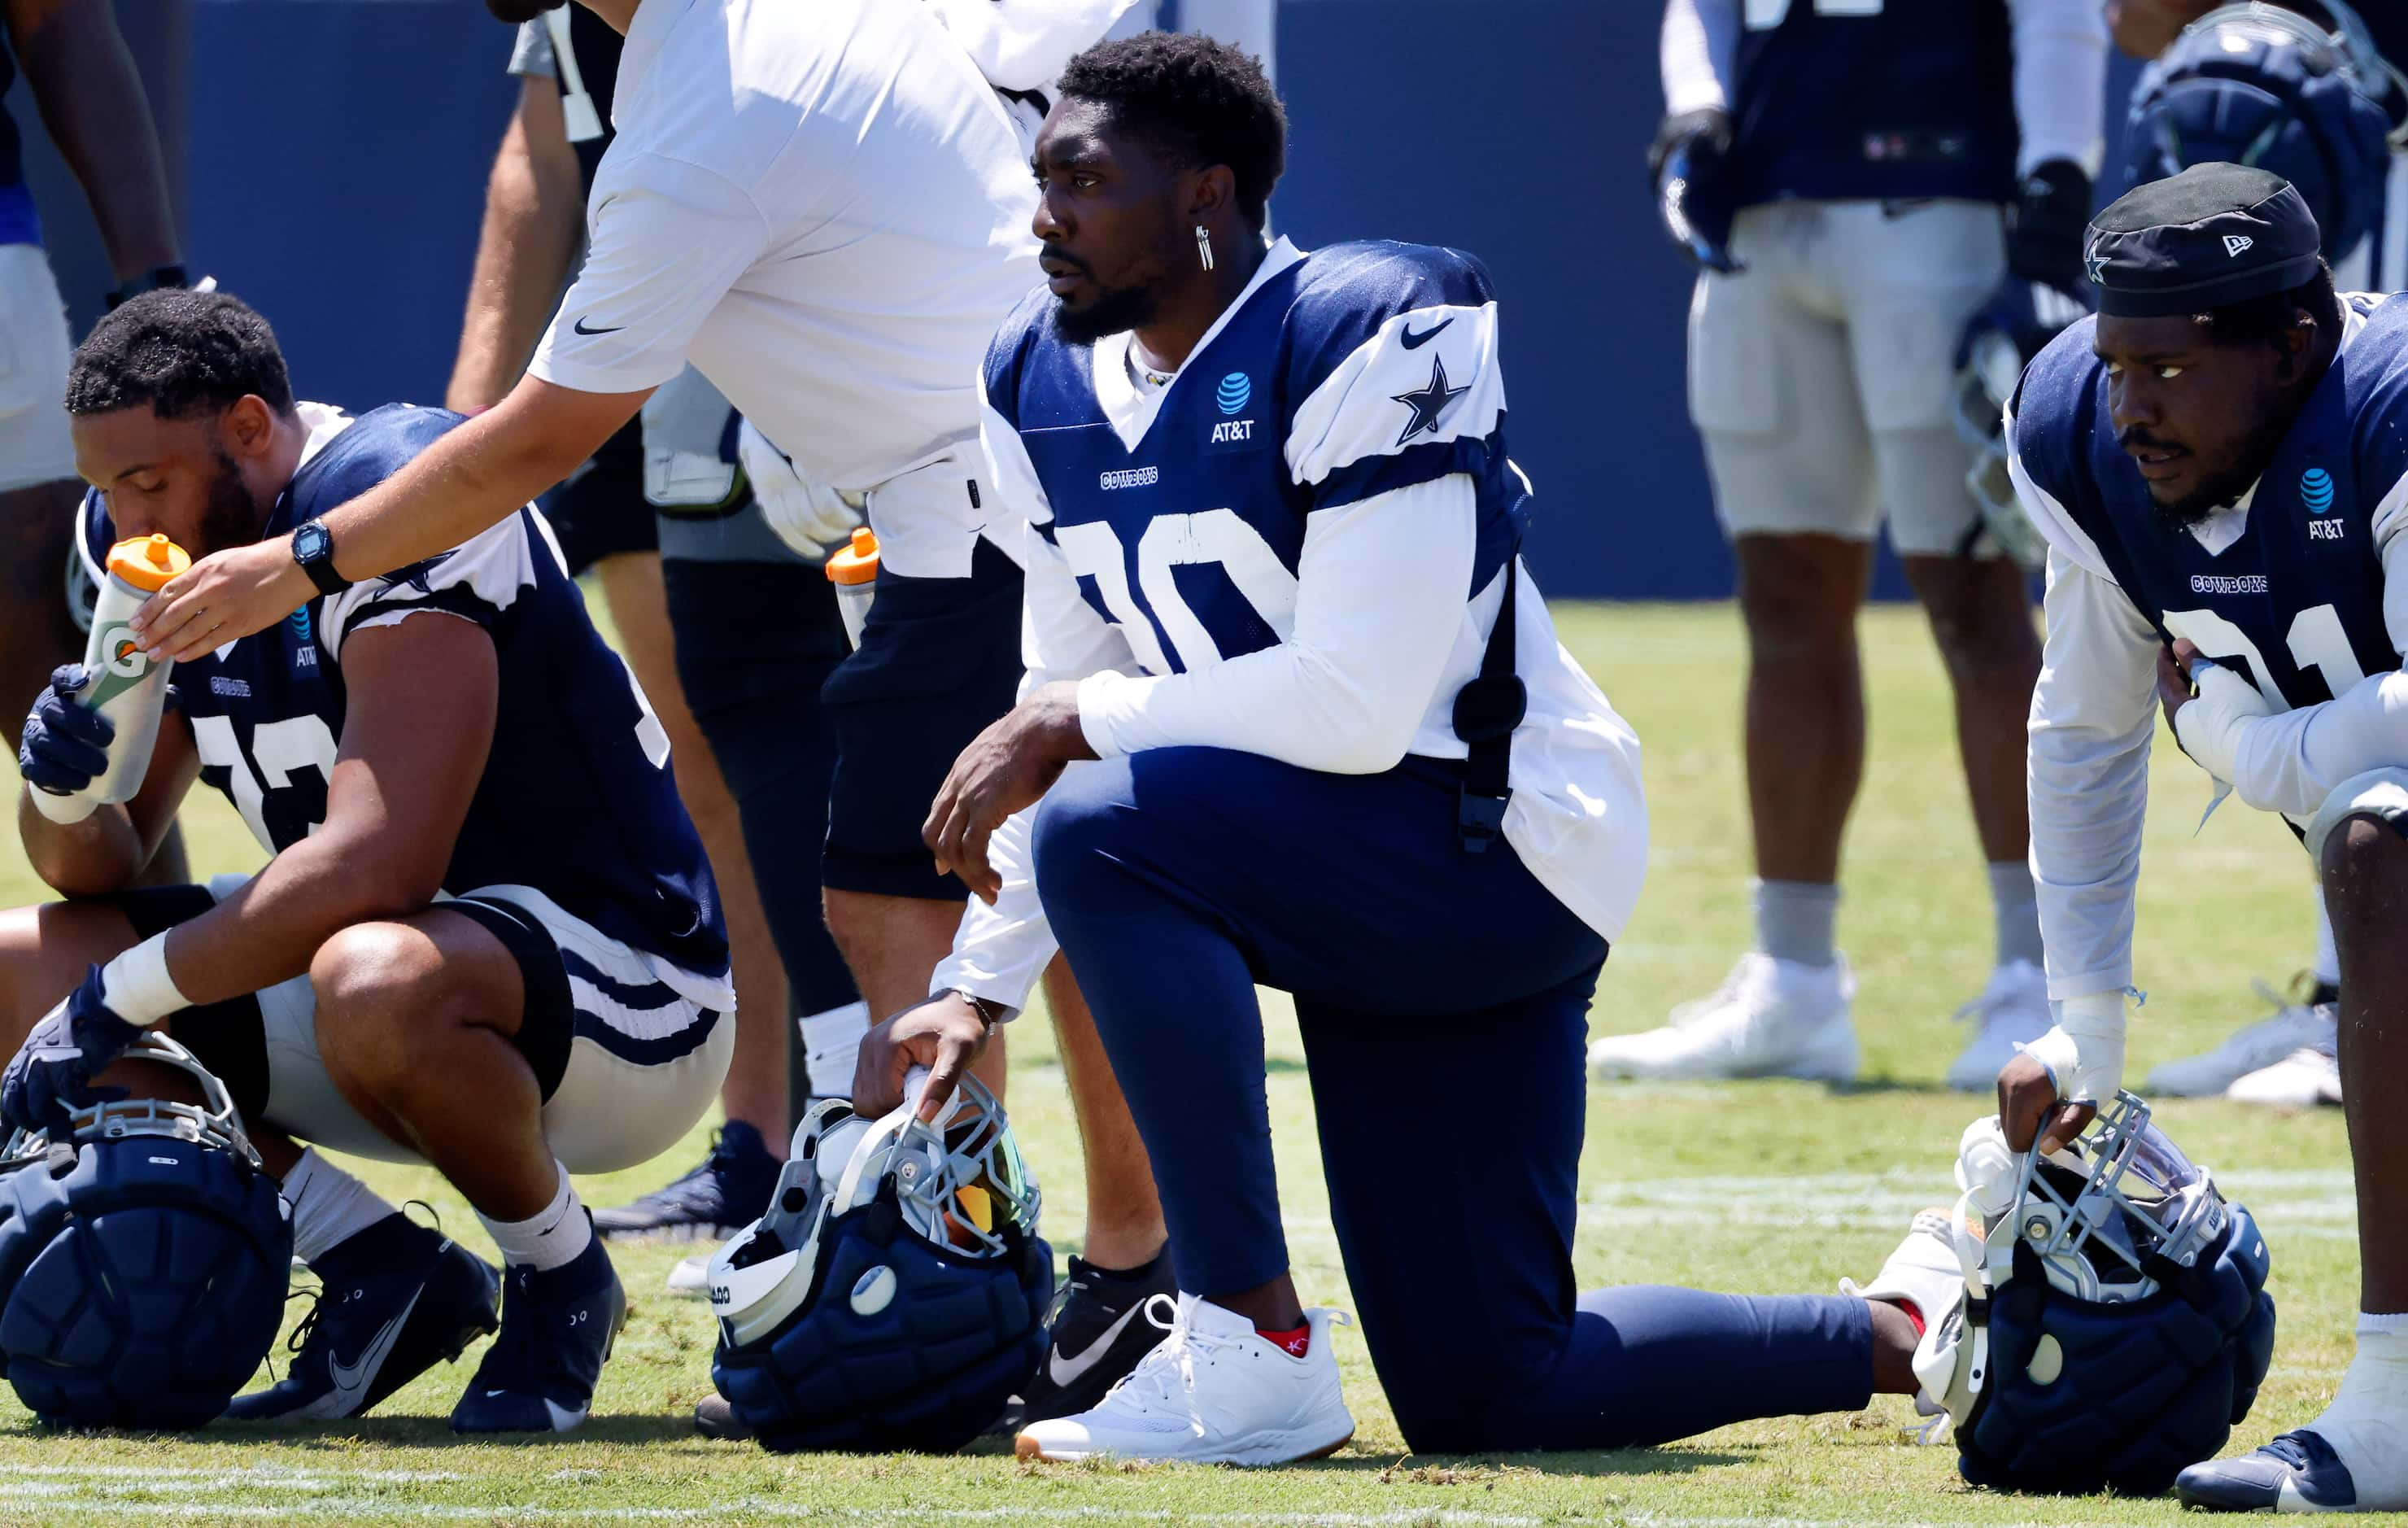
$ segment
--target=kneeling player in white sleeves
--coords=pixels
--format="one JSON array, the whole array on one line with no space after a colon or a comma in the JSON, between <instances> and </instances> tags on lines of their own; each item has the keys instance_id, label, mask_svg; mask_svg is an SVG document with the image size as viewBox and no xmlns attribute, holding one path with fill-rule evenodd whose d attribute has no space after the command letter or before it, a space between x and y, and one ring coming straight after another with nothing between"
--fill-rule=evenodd
<instances>
[{"instance_id":1,"label":"kneeling player in white sleeves","mask_svg":"<svg viewBox=\"0 0 2408 1528\"><path fill-rule=\"evenodd\" d=\"M2100 314L2071 326L2031 364L2007 426L2017 492L2050 542L2046 657L2032 710L2028 765L2034 869L2058 1024L2000 1074L2000 1111L2010 1146L2071 1140L2094 1106L2113 1102L2120 1082L2148 751L2161 704L2186 753L2249 804L2287 817L2317 867L2340 952L2339 1066L2357 1181L2362 1278L2356 1357L2323 1415L2241 1459L2195 1463L2177 1481L2187 1505L2216 1509L2397 1510L2408 1505L2408 1131L2386 1094L2408 1069L2408 943L2400 936L2408 897L2408 302L2334 291L2315 220L2294 187L2261 169L2209 163L2134 190L2094 220L2086 255Z\"/></svg>"},{"instance_id":2,"label":"kneeling player in white sleeves","mask_svg":"<svg viewBox=\"0 0 2408 1528\"><path fill-rule=\"evenodd\" d=\"M625 1308L619 1283L567 1175L633 1167L676 1143L715 1097L733 1042L727 943L708 863L671 782L666 740L626 670L596 634L540 518L524 510L466 542L391 576L346 585L317 564L318 593L279 625L181 666L140 794L78 817L62 800L104 770L113 728L79 700L94 677L77 665L59 670L24 726L20 823L28 860L67 901L0 915L0 1022L23 1042L0 1090L10 1121L37 1128L78 1103L143 1027L166 1027L228 1085L293 1209L296 1247L330 1291L284 1381L235 1403L236 1418L354 1416L495 1324L494 1270L436 1232L417 1226L303 1142L438 1167L477 1210L507 1264L500 1333L451 1418L458 1432L566 1431L581 1421ZM272 331L257 313L223 294L160 293L134 299L103 322L76 355L67 395L80 473L93 484L79 528L96 563L116 539L164 534L196 555L297 528L385 479L459 422L455 413L392 405L358 418L294 399ZM260 873L198 886L129 891L196 776L227 796L272 858Z\"/></svg>"}]
</instances>

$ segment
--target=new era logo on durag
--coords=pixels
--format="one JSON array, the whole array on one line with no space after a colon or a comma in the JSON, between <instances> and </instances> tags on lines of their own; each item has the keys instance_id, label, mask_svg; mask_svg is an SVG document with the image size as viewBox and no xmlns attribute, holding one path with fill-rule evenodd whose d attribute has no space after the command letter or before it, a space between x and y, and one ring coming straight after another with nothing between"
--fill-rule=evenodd
<instances>
[{"instance_id":1,"label":"new era logo on durag","mask_svg":"<svg viewBox=\"0 0 2408 1528\"><path fill-rule=\"evenodd\" d=\"M2252 247L2253 239L2246 236L2226 235L2222 241L2229 257L2237 257L2245 251Z\"/></svg>"}]
</instances>

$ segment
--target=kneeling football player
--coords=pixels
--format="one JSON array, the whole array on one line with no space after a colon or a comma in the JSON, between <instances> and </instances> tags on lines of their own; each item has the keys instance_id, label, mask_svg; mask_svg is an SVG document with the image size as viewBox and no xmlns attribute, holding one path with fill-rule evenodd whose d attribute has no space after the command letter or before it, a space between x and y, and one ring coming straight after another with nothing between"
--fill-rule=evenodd
<instances>
[{"instance_id":1,"label":"kneeling football player","mask_svg":"<svg viewBox=\"0 0 2408 1528\"><path fill-rule=\"evenodd\" d=\"M1575 1294L1570 1248L1585 1105L1584 1016L1601 964L1637 899L1647 837L1636 738L1563 649L1517 555L1528 486L1506 454L1497 294L1479 262L1454 250L1367 241L1308 251L1263 238L1266 201L1283 158L1283 111L1254 61L1208 38L1149 34L1074 59L1036 148L1042 263L1052 280L1008 318L986 364L984 437L1006 502L1027 512L1025 700L960 756L930 817L931 843L981 896L929 1001L871 1031L855 1089L865 1110L892 1106L912 1060L954 1077L1060 944L1082 987L1158 1183L1180 1292L1156 1348L1087 1411L1023 1427L1021 1454L1274 1463L1331 1452L1352 1435L1325 1312L1305 1308L1291 1280L1273 1168L1256 983L1292 992L1310 1065L1332 1217L1373 1360L1407 1443L1419 1451L1618 1447L1676 1438L1744 1418L1861 1407L1876 1389L1914 1391L1914 1306L1940 1314L1963 1289L1945 1241L1913 1235L1867 1296L1750 1298L1653 1287ZM1479 1148L1417 1154L1399 1186L1398 1151L1473 1129ZM1490 1078L1511 1102L1484 1107L1447 1082Z\"/></svg>"},{"instance_id":2,"label":"kneeling football player","mask_svg":"<svg viewBox=\"0 0 2408 1528\"><path fill-rule=\"evenodd\" d=\"M235 1405L239 1418L353 1416L494 1324L494 1276L478 1258L408 1219L314 1147L434 1164L475 1207L507 1264L499 1334L451 1418L459 1432L566 1431L583 1420L625 1302L567 1175L633 1166L677 1142L716 1096L732 1037L727 944L706 858L672 786L666 740L625 668L596 633L539 517L524 510L458 547L391 576L345 586L311 551L314 518L381 481L459 422L446 411L393 405L357 418L295 399L269 324L233 296L173 292L136 298L104 320L76 354L67 396L79 471L93 486L79 530L96 562L116 539L164 534L196 555L294 529L321 592L280 625L182 666L138 796L64 825L55 800L100 773L112 728L80 703L91 675L63 668L25 724L20 826L29 861L67 901L0 914L0 1016L22 1042L0 1094L10 1120L37 1127L90 1095L95 1079L145 1026L167 1029L227 1082L293 1208L296 1248L329 1291L286 1379ZM259 873L200 886L129 891L196 776L226 796L273 858Z\"/></svg>"},{"instance_id":3,"label":"kneeling football player","mask_svg":"<svg viewBox=\"0 0 2408 1528\"><path fill-rule=\"evenodd\" d=\"M2067 1139L2120 1085L2151 741L2160 708L2187 755L2246 804L2282 814L2301 838L2335 929L2340 979L2336 1066L2353 1158L2362 1275L2355 1355L2323 1413L2239 1459L2197 1462L2176 1482L2186 1506L2225 1510L2402 1510L2408 1500L2408 1138L2387 1091L2408 1067L2408 943L2401 937L2408 888L2408 301L2335 290L2315 219L2298 190L2262 168L2211 162L2134 189L2090 224L2086 260L2100 312L2065 330L2026 371L2007 423L2017 492L2050 544L2046 660L2031 714L2028 768L2034 866L2058 1025L2002 1071L1999 1097L2009 1144Z\"/></svg>"}]
</instances>

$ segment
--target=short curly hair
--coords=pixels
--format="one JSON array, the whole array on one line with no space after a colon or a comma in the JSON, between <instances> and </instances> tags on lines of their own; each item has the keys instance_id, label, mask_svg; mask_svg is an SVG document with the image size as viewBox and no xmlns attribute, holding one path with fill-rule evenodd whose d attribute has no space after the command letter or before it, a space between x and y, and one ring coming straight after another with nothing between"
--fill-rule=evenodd
<instances>
[{"instance_id":1,"label":"short curly hair","mask_svg":"<svg viewBox=\"0 0 2408 1528\"><path fill-rule=\"evenodd\" d=\"M291 413L294 403L285 360L268 321L238 298L225 293L161 289L133 297L102 319L73 355L64 401L70 415L91 415L148 404L160 418L181 419L208 410L222 410L249 395L256 395L279 413Z\"/></svg>"},{"instance_id":2,"label":"short curly hair","mask_svg":"<svg viewBox=\"0 0 2408 1528\"><path fill-rule=\"evenodd\" d=\"M1150 32L1093 46L1070 60L1058 80L1058 94L1107 104L1122 126L1184 168L1227 165L1235 178L1240 211L1254 229L1264 226L1268 196L1283 171L1287 123L1282 103L1257 60L1231 46L1199 35Z\"/></svg>"}]
</instances>

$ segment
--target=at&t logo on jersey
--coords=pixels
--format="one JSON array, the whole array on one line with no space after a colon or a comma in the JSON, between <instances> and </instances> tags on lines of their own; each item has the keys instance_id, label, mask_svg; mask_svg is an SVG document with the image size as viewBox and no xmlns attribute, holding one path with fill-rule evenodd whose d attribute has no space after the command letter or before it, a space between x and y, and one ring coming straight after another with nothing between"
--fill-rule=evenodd
<instances>
[{"instance_id":1,"label":"at&t logo on jersey","mask_svg":"<svg viewBox=\"0 0 2408 1528\"><path fill-rule=\"evenodd\" d=\"M1251 441L1251 432L1254 421L1249 419L1222 422L1213 425L1209 443L1217 445Z\"/></svg>"},{"instance_id":2,"label":"at&t logo on jersey","mask_svg":"<svg viewBox=\"0 0 2408 1528\"><path fill-rule=\"evenodd\" d=\"M1224 415L1236 415L1245 409L1251 397L1251 382L1243 373L1233 372L1224 378L1216 390L1216 403Z\"/></svg>"},{"instance_id":3,"label":"at&t logo on jersey","mask_svg":"<svg viewBox=\"0 0 2408 1528\"><path fill-rule=\"evenodd\" d=\"M2320 467L2311 467L2301 476L2300 490L2301 500L2310 516L2307 525L2309 540L2337 541L2344 539L2344 522L2334 512L2336 496L2334 483L2329 472Z\"/></svg>"}]
</instances>

